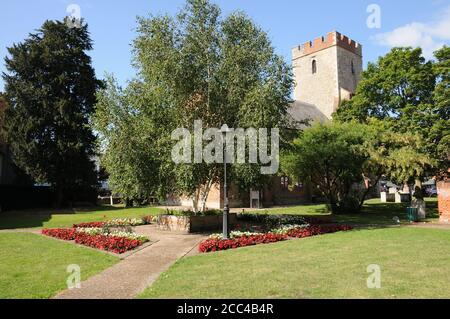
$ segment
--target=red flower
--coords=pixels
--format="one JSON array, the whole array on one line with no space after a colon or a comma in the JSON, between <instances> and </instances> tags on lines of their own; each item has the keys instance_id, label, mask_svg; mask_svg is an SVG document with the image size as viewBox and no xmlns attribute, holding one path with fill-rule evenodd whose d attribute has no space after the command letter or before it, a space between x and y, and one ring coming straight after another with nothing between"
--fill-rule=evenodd
<instances>
[{"instance_id":1,"label":"red flower","mask_svg":"<svg viewBox=\"0 0 450 319\"><path fill-rule=\"evenodd\" d=\"M105 222L89 222L87 223L74 224L73 227L74 228L101 228L105 226Z\"/></svg>"},{"instance_id":2,"label":"red flower","mask_svg":"<svg viewBox=\"0 0 450 319\"><path fill-rule=\"evenodd\" d=\"M293 238L303 238L327 233L331 233L341 231L347 231L352 229L352 227L345 225L334 225L328 226L318 225L314 225L306 228L299 228L289 231L287 235L275 234L270 233L248 236L244 236L232 239L225 240L215 239L208 239L202 242L199 247L199 252L212 252L254 245L270 243L286 240L290 237Z\"/></svg>"},{"instance_id":3,"label":"red flower","mask_svg":"<svg viewBox=\"0 0 450 319\"><path fill-rule=\"evenodd\" d=\"M237 238L225 240L211 239L206 240L201 243L199 247L199 252L213 252L223 250L231 249L253 245L271 243L286 240L288 236L276 234L259 234L257 235L249 236L245 236Z\"/></svg>"},{"instance_id":4,"label":"red flower","mask_svg":"<svg viewBox=\"0 0 450 319\"><path fill-rule=\"evenodd\" d=\"M75 240L77 233L76 229L43 229L42 232L44 235L68 241Z\"/></svg>"},{"instance_id":5,"label":"red flower","mask_svg":"<svg viewBox=\"0 0 450 319\"><path fill-rule=\"evenodd\" d=\"M120 254L130 250L133 250L144 243L138 240L134 240L123 237L117 237L101 235L92 235L85 233L81 232L77 232L75 228L69 229L46 229L42 230L42 234L60 239L69 241L74 240L76 243L95 248L102 250L111 251Z\"/></svg>"}]
</instances>

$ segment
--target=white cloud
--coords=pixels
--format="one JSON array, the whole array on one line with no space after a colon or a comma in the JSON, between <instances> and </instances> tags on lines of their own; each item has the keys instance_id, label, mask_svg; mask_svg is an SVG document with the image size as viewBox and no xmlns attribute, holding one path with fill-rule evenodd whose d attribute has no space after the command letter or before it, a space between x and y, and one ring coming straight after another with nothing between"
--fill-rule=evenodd
<instances>
[{"instance_id":1,"label":"white cloud","mask_svg":"<svg viewBox=\"0 0 450 319\"><path fill-rule=\"evenodd\" d=\"M414 22L397 28L389 32L379 34L374 36L376 42L381 45L392 47L406 46L417 47L421 47L423 51L424 56L429 59L433 57L433 52L440 48L450 40L450 7L448 7L440 16L436 21L425 23Z\"/></svg>"}]
</instances>

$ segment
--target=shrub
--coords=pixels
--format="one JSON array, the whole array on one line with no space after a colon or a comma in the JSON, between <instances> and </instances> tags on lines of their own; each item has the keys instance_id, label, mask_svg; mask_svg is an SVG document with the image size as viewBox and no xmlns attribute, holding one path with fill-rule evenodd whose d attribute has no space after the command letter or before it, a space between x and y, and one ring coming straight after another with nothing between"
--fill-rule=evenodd
<instances>
[{"instance_id":1,"label":"shrub","mask_svg":"<svg viewBox=\"0 0 450 319\"><path fill-rule=\"evenodd\" d=\"M319 224L323 224L328 222L317 218L300 216L296 215L280 215L258 214L238 214L238 220L244 222L258 223L264 226L268 230L279 228L285 225L300 225Z\"/></svg>"},{"instance_id":2,"label":"shrub","mask_svg":"<svg viewBox=\"0 0 450 319\"><path fill-rule=\"evenodd\" d=\"M131 226L137 226L144 225L145 221L141 218L134 218L132 219L126 218L122 219L115 219L106 221L96 222L91 222L76 224L73 225L73 228L95 228L110 227Z\"/></svg>"},{"instance_id":3,"label":"shrub","mask_svg":"<svg viewBox=\"0 0 450 319\"><path fill-rule=\"evenodd\" d=\"M214 216L221 215L224 213L220 210L208 210L201 212L195 212L191 210L172 210L166 209L166 211L160 215L180 216L188 216L186 217L193 216Z\"/></svg>"}]
</instances>

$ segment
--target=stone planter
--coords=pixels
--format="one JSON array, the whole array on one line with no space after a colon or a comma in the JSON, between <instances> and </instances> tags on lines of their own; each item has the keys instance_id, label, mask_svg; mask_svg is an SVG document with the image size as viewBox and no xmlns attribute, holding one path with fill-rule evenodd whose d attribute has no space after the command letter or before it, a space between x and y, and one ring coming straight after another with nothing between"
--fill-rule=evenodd
<instances>
[{"instance_id":1,"label":"stone planter","mask_svg":"<svg viewBox=\"0 0 450 319\"><path fill-rule=\"evenodd\" d=\"M158 218L157 225L159 229L167 231L174 231L190 233L195 233L200 232L220 230L223 225L223 215L211 216L183 216L163 215L159 215ZM237 223L237 214L229 214L229 225L232 226Z\"/></svg>"}]
</instances>

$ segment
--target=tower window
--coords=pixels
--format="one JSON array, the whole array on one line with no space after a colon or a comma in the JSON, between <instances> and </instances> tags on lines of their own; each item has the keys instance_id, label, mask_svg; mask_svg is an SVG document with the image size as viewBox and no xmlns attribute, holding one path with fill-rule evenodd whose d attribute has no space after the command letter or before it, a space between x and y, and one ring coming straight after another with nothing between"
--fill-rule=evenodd
<instances>
[{"instance_id":1,"label":"tower window","mask_svg":"<svg viewBox=\"0 0 450 319\"><path fill-rule=\"evenodd\" d=\"M317 62L318 61L314 60L312 62L312 74L316 74L317 72Z\"/></svg>"},{"instance_id":2,"label":"tower window","mask_svg":"<svg viewBox=\"0 0 450 319\"><path fill-rule=\"evenodd\" d=\"M351 70L352 74L355 74L355 69L353 59L351 62Z\"/></svg>"}]
</instances>

